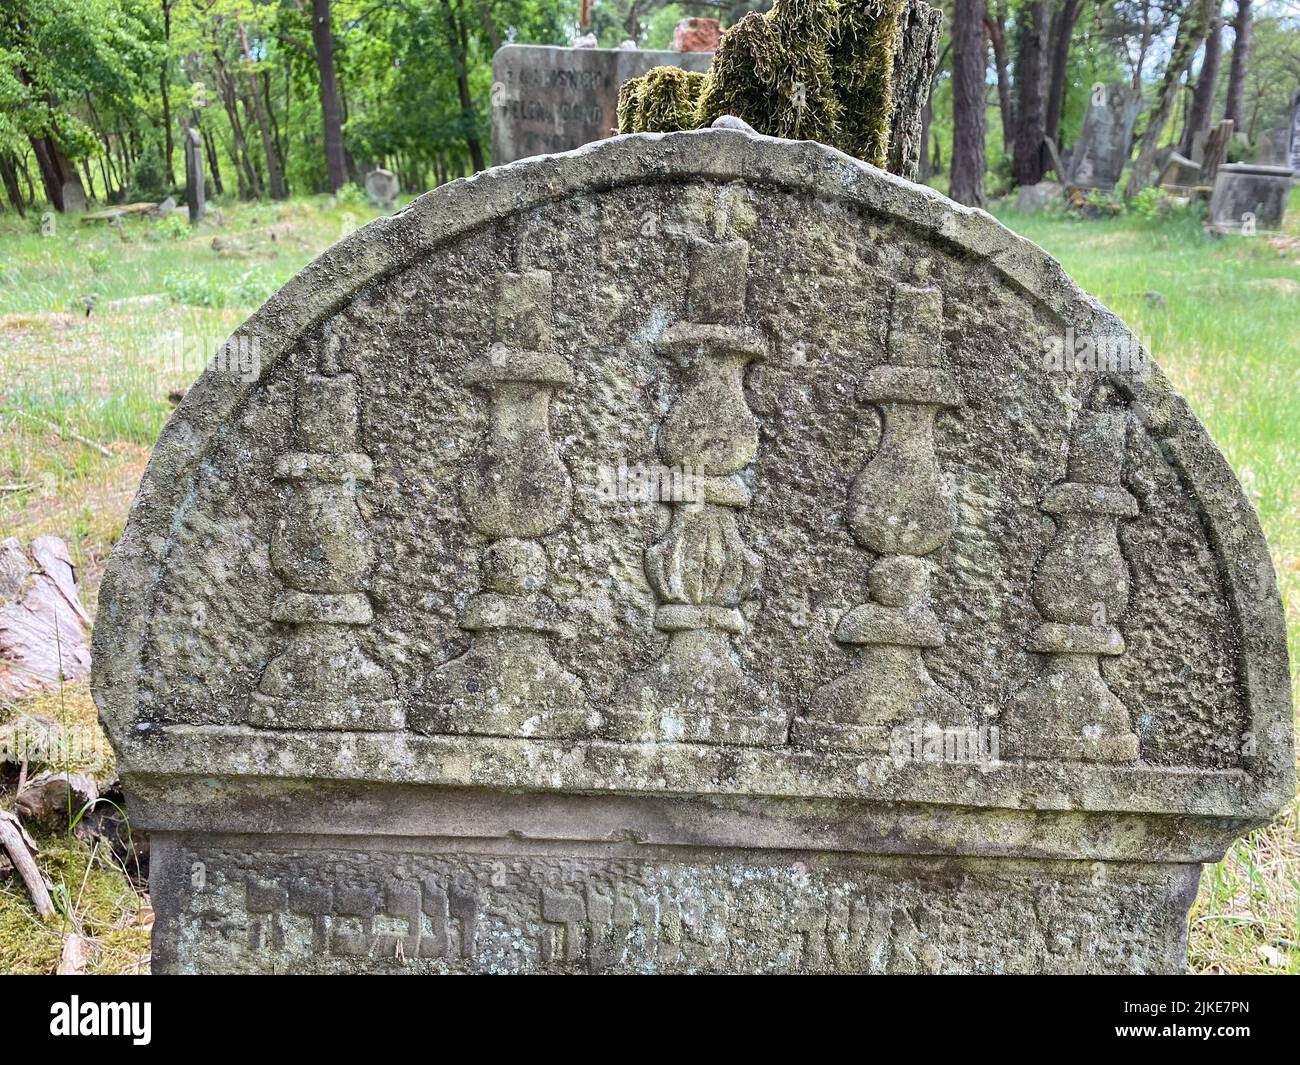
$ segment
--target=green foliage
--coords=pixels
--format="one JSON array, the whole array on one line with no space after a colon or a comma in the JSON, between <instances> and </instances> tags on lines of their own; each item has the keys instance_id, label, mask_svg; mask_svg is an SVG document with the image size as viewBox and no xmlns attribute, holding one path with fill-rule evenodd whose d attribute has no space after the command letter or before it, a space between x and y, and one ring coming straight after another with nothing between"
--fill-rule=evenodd
<instances>
[{"instance_id":1,"label":"green foliage","mask_svg":"<svg viewBox=\"0 0 1300 1065\"><path fill-rule=\"evenodd\" d=\"M171 190L165 174L162 147L155 141L150 140L146 145L133 167L128 192L129 199L137 201L150 200L162 200Z\"/></svg>"},{"instance_id":2,"label":"green foliage","mask_svg":"<svg viewBox=\"0 0 1300 1065\"><path fill-rule=\"evenodd\" d=\"M221 308L231 306L258 307L277 290L279 282L254 269L239 276L226 285L209 273L191 271L168 274L162 280L163 288L171 300L178 304L200 307Z\"/></svg>"},{"instance_id":3,"label":"green foliage","mask_svg":"<svg viewBox=\"0 0 1300 1065\"><path fill-rule=\"evenodd\" d=\"M618 128L632 132L672 132L696 127L697 106L705 78L704 74L669 66L653 68L642 77L630 80L621 87L618 105Z\"/></svg>"}]
</instances>

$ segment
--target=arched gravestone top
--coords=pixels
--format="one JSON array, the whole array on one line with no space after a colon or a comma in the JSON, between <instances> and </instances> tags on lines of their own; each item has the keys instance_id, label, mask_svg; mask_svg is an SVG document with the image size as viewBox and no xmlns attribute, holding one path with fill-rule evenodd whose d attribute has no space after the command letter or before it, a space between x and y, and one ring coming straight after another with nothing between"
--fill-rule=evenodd
<instances>
[{"instance_id":1,"label":"arched gravestone top","mask_svg":"<svg viewBox=\"0 0 1300 1065\"><path fill-rule=\"evenodd\" d=\"M117 752L135 823L155 833L161 968L258 968L265 956L212 945L184 885L191 859L248 895L220 896L236 925L268 912L258 877L342 877L277 849L275 833L349 841L381 865L411 836L413 854L442 853L486 895L507 890L466 855L547 853L541 878L591 883L599 854L634 865L670 851L686 879L662 890L696 892L757 921L782 920L803 879L756 903L735 898L700 854L869 854L893 912L963 896L945 875L1033 909L990 918L1008 941L1042 915L1036 868L1119 954L1044 962L1043 945L952 947L937 968L1178 968L1196 867L1284 804L1295 787L1284 616L1257 516L1209 435L1115 315L1081 292L1051 258L986 215L821 146L726 129L615 138L563 155L530 159L448 185L355 233L308 266L243 325L166 425L103 584L94 644L96 701ZM547 902L525 872L507 874L514 943L543 942L514 968L561 967ZM1162 915L1139 946L1114 930L1145 905L1075 879L1078 862L1102 862ZM677 473L678 498L654 505L635 498L637 464ZM403 858L374 882L375 899L408 876L450 877L440 858ZM732 968L767 966L765 950L736 947ZM1098 373L1085 340L1119 362Z\"/></svg>"}]
</instances>

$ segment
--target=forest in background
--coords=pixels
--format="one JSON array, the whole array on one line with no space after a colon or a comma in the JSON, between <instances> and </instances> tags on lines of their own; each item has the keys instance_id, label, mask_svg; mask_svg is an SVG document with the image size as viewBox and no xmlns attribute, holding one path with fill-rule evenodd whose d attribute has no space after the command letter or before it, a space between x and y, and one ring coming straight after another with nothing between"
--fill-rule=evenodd
<instances>
[{"instance_id":1,"label":"forest in background","mask_svg":"<svg viewBox=\"0 0 1300 1065\"><path fill-rule=\"evenodd\" d=\"M16 213L64 208L63 185L79 181L89 201L104 204L160 199L184 186L182 145L187 127L200 133L210 194L250 200L337 191L378 165L395 171L405 190L420 191L490 165L491 57L505 43L567 44L583 28L609 48L631 39L643 48L667 48L679 18L715 16L727 27L764 2L623 0L1 0L0 16L0 207ZM1225 117L1236 123L1230 159L1264 158L1268 139L1287 120L1300 80L1300 2L1288 0L941 0L946 20L929 112L921 178L946 187L953 197L971 205L1043 179L1050 167L1045 138L1067 150L1077 135L1094 85L1121 82L1142 89L1143 105L1126 193L1132 195L1153 176L1157 148L1170 144L1190 155L1192 139Z\"/></svg>"}]
</instances>

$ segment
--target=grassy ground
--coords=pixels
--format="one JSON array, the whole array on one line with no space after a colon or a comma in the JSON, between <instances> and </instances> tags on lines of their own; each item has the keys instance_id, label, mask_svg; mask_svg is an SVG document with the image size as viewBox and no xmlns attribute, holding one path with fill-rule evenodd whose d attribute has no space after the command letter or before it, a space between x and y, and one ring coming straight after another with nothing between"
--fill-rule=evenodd
<instances>
[{"instance_id":1,"label":"grassy ground","mask_svg":"<svg viewBox=\"0 0 1300 1065\"><path fill-rule=\"evenodd\" d=\"M330 204L322 199L272 206L226 207L222 224L196 233L173 220L127 222L122 231L64 223L54 235L40 236L37 223L0 223L0 529L25 541L47 532L65 537L81 570L91 609L102 565L121 527L151 444L171 409L168 392L187 386L219 343L268 293L372 212L356 201ZM1300 239L1206 238L1194 217L1146 218L1127 216L1099 222L997 210L1002 220L1058 257L1080 284L1127 319L1210 428L1257 505L1272 549L1287 606L1292 660L1300 649L1300 450ZM1224 862L1207 870L1192 915L1189 966L1194 972L1300 972L1300 809L1293 806L1275 824L1238 843ZM79 930L95 948L90 971L138 971L147 966L148 905L112 858L66 832L50 830L39 837L45 867L63 904L59 920L41 926L15 881L0 880L0 971L51 972L68 931ZM94 718L85 685L74 685L41 701L34 711L75 724ZM1292 234L1300 234L1300 194L1291 201ZM32 706L0 708L0 719Z\"/></svg>"}]
</instances>

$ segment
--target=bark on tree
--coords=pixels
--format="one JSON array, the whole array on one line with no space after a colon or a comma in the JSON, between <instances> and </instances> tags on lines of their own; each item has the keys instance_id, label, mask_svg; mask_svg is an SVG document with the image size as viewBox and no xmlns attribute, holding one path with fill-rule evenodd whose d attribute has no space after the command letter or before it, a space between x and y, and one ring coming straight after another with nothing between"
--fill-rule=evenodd
<instances>
[{"instance_id":1,"label":"bark on tree","mask_svg":"<svg viewBox=\"0 0 1300 1065\"><path fill-rule=\"evenodd\" d=\"M318 70L327 178L330 193L337 192L347 181L342 131L342 118L333 53L334 48L331 25L330 0L313 0L313 20L312 31Z\"/></svg>"},{"instance_id":2,"label":"bark on tree","mask_svg":"<svg viewBox=\"0 0 1300 1065\"><path fill-rule=\"evenodd\" d=\"M1059 144L1059 128L1063 109L1070 48L1075 27L1082 9L1082 0L1061 0L1053 12L1050 34L1051 40L1051 50L1048 67L1048 86L1045 122L1045 136Z\"/></svg>"},{"instance_id":3,"label":"bark on tree","mask_svg":"<svg viewBox=\"0 0 1300 1065\"><path fill-rule=\"evenodd\" d=\"M1252 28L1252 0L1238 0L1236 17L1233 22L1234 37L1224 114L1224 118L1233 120L1235 130L1243 130L1242 115L1245 81L1250 59Z\"/></svg>"},{"instance_id":4,"label":"bark on tree","mask_svg":"<svg viewBox=\"0 0 1300 1065\"><path fill-rule=\"evenodd\" d=\"M1006 34L1006 11L1005 0L1000 0L994 12L985 12L984 25L993 49L1004 150L1010 150L1014 142L1015 128Z\"/></svg>"},{"instance_id":5,"label":"bark on tree","mask_svg":"<svg viewBox=\"0 0 1300 1065\"><path fill-rule=\"evenodd\" d=\"M168 187L175 184L172 158L174 151L174 145L169 96L169 76L171 25L171 10L174 0L161 0L164 28L164 55L162 60L159 79L162 108L162 123L164 135L164 156L165 174Z\"/></svg>"},{"instance_id":6,"label":"bark on tree","mask_svg":"<svg viewBox=\"0 0 1300 1065\"><path fill-rule=\"evenodd\" d=\"M462 111L463 134L475 171L486 169L486 162L482 144L477 132L477 118L469 86L468 36L463 18L458 17L459 2L454 9L451 0L442 0L448 31L447 42L455 59L458 93Z\"/></svg>"},{"instance_id":7,"label":"bark on tree","mask_svg":"<svg viewBox=\"0 0 1300 1065\"><path fill-rule=\"evenodd\" d=\"M287 199L288 192L262 95L258 88L254 64L245 28L241 21L238 28L246 65L247 79L253 112L260 134L266 161L269 190L273 199L280 200Z\"/></svg>"},{"instance_id":8,"label":"bark on tree","mask_svg":"<svg viewBox=\"0 0 1300 1065\"><path fill-rule=\"evenodd\" d=\"M1223 20L1216 17L1204 43L1204 56L1189 108L1188 116L1179 150L1186 157L1191 157L1196 136L1207 132L1212 122L1214 97L1220 63Z\"/></svg>"},{"instance_id":9,"label":"bark on tree","mask_svg":"<svg viewBox=\"0 0 1300 1065\"><path fill-rule=\"evenodd\" d=\"M968 206L983 207L985 203L984 177L985 161L985 76L987 52L984 37L985 0L956 0L951 34L953 62L953 114L954 130L950 190L951 198Z\"/></svg>"},{"instance_id":10,"label":"bark on tree","mask_svg":"<svg viewBox=\"0 0 1300 1065\"><path fill-rule=\"evenodd\" d=\"M18 181L16 158L11 152L0 153L0 178L3 182L8 199L20 217L25 217L25 205Z\"/></svg>"},{"instance_id":11,"label":"bark on tree","mask_svg":"<svg viewBox=\"0 0 1300 1065\"><path fill-rule=\"evenodd\" d=\"M1180 19L1170 57L1160 84L1155 105L1149 117L1125 189L1125 198L1132 198L1146 186L1154 168L1159 142L1176 102L1179 81L1188 69L1208 30L1215 13L1217 0L1194 0Z\"/></svg>"},{"instance_id":12,"label":"bark on tree","mask_svg":"<svg viewBox=\"0 0 1300 1065\"><path fill-rule=\"evenodd\" d=\"M1046 129L1046 102L1045 98L1046 52L1049 19L1047 0L1034 0L1021 11L1016 68L1016 135L1013 160L1013 179L1018 186L1034 185L1042 180L1046 165L1043 145Z\"/></svg>"},{"instance_id":13,"label":"bark on tree","mask_svg":"<svg viewBox=\"0 0 1300 1065\"><path fill-rule=\"evenodd\" d=\"M925 101L930 100L943 14L937 9L915 2L908 2L901 16L901 39L893 66L894 106L891 115L887 167L889 171L912 180L916 179L921 156L924 152L923 113Z\"/></svg>"}]
</instances>

